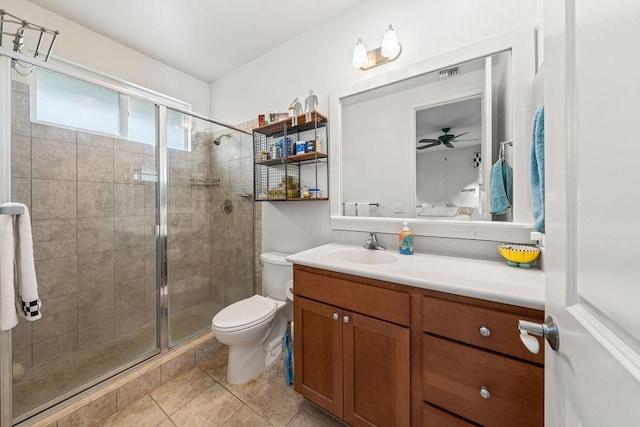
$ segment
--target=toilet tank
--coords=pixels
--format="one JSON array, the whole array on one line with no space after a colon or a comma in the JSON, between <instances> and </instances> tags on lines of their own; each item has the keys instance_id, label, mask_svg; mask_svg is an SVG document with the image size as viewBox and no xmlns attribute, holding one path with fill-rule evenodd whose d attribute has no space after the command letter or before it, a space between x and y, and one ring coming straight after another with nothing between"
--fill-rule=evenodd
<instances>
[{"instance_id":1,"label":"toilet tank","mask_svg":"<svg viewBox=\"0 0 640 427\"><path fill-rule=\"evenodd\" d=\"M286 293L285 293L287 282L292 279L293 271L292 264L284 259L291 254L273 252L261 254L262 274L262 285L263 295L271 297L280 300L287 300Z\"/></svg>"}]
</instances>

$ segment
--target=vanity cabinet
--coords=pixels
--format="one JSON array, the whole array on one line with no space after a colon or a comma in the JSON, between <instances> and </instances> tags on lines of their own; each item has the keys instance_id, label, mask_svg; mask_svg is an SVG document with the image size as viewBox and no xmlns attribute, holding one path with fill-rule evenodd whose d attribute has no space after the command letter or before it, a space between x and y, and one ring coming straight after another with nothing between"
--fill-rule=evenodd
<instances>
[{"instance_id":1,"label":"vanity cabinet","mask_svg":"<svg viewBox=\"0 0 640 427\"><path fill-rule=\"evenodd\" d=\"M517 323L520 319L541 323L545 314L539 310L466 297L295 264L294 269L294 358L295 390L309 400L351 425L410 426L542 426L544 422L544 346L542 340L540 354L531 354L520 341Z\"/></svg>"},{"instance_id":2,"label":"vanity cabinet","mask_svg":"<svg viewBox=\"0 0 640 427\"><path fill-rule=\"evenodd\" d=\"M292 117L253 129L254 175L254 201L303 201L328 200L327 150L328 146L327 129L327 118L314 110L309 121L305 114L297 115L295 125ZM299 142L305 147L300 154L296 154L296 146ZM306 196L301 191L304 185L310 190Z\"/></svg>"},{"instance_id":3,"label":"vanity cabinet","mask_svg":"<svg viewBox=\"0 0 640 427\"><path fill-rule=\"evenodd\" d=\"M294 296L294 354L295 390L314 403L353 426L410 426L410 363L409 294L398 290L374 286L365 279L335 274L307 267L294 266Z\"/></svg>"}]
</instances>

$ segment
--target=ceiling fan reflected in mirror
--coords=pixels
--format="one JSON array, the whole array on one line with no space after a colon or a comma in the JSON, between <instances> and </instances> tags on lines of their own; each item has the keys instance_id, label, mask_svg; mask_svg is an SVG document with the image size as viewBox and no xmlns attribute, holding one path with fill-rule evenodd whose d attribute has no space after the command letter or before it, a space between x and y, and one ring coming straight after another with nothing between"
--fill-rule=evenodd
<instances>
[{"instance_id":1,"label":"ceiling fan reflected in mirror","mask_svg":"<svg viewBox=\"0 0 640 427\"><path fill-rule=\"evenodd\" d=\"M434 147L439 145L443 145L448 148L455 148L452 142L474 141L478 139L462 140L456 140L461 136L468 134L470 132L466 132L456 135L451 134L447 133L452 129L450 127L446 127L442 129L443 135L441 135L436 139L422 139L417 142L419 144L427 144L422 146L418 145L417 149L420 150L429 148Z\"/></svg>"}]
</instances>

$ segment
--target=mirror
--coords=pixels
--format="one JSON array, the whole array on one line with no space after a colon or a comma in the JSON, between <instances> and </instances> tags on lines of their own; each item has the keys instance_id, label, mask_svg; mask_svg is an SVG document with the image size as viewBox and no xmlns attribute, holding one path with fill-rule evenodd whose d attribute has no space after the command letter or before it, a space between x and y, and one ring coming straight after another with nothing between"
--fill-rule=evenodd
<instances>
[{"instance_id":1,"label":"mirror","mask_svg":"<svg viewBox=\"0 0 640 427\"><path fill-rule=\"evenodd\" d=\"M397 233L401 222L409 220L416 235L528 243L532 224L528 169L533 110L532 83L535 71L533 28L524 27L407 65L363 75L350 85L335 89L330 96L330 112L332 119L330 130L330 183L331 225L334 230ZM504 215L491 215L490 180L491 165L499 158L501 147L513 173L513 204Z\"/></svg>"},{"instance_id":2,"label":"mirror","mask_svg":"<svg viewBox=\"0 0 640 427\"><path fill-rule=\"evenodd\" d=\"M447 218L464 220L487 219L484 193L483 178L482 147L484 142L482 128L483 96L477 95L437 105L420 107L415 112L417 145L416 152L416 212L417 217L438 218Z\"/></svg>"},{"instance_id":3,"label":"mirror","mask_svg":"<svg viewBox=\"0 0 640 427\"><path fill-rule=\"evenodd\" d=\"M510 221L512 217L510 207L503 215L492 215L490 176L491 165L498 160L502 141L512 139L511 86L511 51L508 50L424 74L342 98L342 192L345 209L342 215L391 217L396 215L425 219L498 221ZM382 165L389 169L406 172L410 181L406 187L415 189L415 193L403 195L397 184L403 177L395 176L393 180L379 167L366 167L366 165Z\"/></svg>"}]
</instances>

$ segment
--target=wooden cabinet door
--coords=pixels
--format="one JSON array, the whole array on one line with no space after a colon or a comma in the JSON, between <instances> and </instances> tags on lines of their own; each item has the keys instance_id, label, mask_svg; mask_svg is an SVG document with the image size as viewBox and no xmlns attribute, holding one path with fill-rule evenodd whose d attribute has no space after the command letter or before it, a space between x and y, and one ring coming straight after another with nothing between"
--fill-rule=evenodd
<instances>
[{"instance_id":1,"label":"wooden cabinet door","mask_svg":"<svg viewBox=\"0 0 640 427\"><path fill-rule=\"evenodd\" d=\"M410 329L362 315L345 312L341 320L343 328L344 362L344 420L352 426L410 426Z\"/></svg>"},{"instance_id":2,"label":"wooden cabinet door","mask_svg":"<svg viewBox=\"0 0 640 427\"><path fill-rule=\"evenodd\" d=\"M330 305L320 303L298 296L294 297L294 390L312 402L336 416L342 418L343 414L343 369L342 346L343 334L342 311Z\"/></svg>"}]
</instances>

